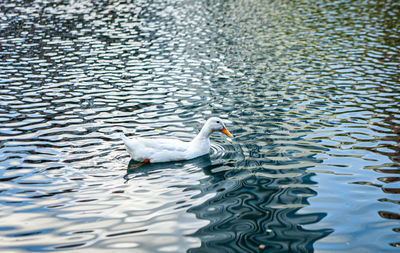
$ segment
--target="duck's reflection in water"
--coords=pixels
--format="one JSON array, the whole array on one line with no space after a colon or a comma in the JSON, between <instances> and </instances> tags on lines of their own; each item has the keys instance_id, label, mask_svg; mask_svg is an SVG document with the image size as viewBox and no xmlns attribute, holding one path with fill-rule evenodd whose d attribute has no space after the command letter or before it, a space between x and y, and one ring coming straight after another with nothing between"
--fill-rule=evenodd
<instances>
[{"instance_id":1,"label":"duck's reflection in water","mask_svg":"<svg viewBox=\"0 0 400 253\"><path fill-rule=\"evenodd\" d=\"M207 167L212 166L209 154L202 156L186 161L175 162L155 163L148 163L144 164L131 160L128 165L127 172L124 177L127 182L135 178L140 177L147 176L153 173L157 173L161 170L170 169L180 169L184 167L188 167L200 170Z\"/></svg>"},{"instance_id":2,"label":"duck's reflection in water","mask_svg":"<svg viewBox=\"0 0 400 253\"><path fill-rule=\"evenodd\" d=\"M310 178L312 174L304 173L304 169L299 169L299 175L305 176L291 177L267 177L265 168L261 171L235 170L224 170L211 165L203 169L213 179L209 182L215 187L208 187L202 183L199 190L217 192L214 196L200 205L190 208L188 212L194 213L197 218L211 221L208 225L196 231L192 236L199 237L202 243L200 247L188 250L191 252L313 252L313 243L331 233L332 229L308 230L302 227L305 225L318 223L327 213L318 213L298 214L299 209L308 205L308 198L317 195L309 186L315 184Z\"/></svg>"},{"instance_id":3,"label":"duck's reflection in water","mask_svg":"<svg viewBox=\"0 0 400 253\"><path fill-rule=\"evenodd\" d=\"M199 205L190 207L187 211L194 214L198 219L208 220L209 224L187 236L198 237L201 241L200 247L188 249L188 252L292 252L313 252L313 244L333 231L328 228L316 230L305 229L304 225L315 224L325 217L326 213L315 213L299 214L299 210L308 205L308 198L317 195L315 191L309 187L317 183L311 180L313 173L304 173L305 169L301 169L295 174L303 176L283 177L268 177L265 169L257 171L230 169L234 164L212 164L208 155L180 163L172 163L148 164L135 168L134 161L130 163L125 179L130 181L134 178L146 176L165 168L172 169L177 169L188 166L202 170L207 176L199 180L199 184L188 186L188 190L201 191L195 197L212 196Z\"/></svg>"}]
</instances>

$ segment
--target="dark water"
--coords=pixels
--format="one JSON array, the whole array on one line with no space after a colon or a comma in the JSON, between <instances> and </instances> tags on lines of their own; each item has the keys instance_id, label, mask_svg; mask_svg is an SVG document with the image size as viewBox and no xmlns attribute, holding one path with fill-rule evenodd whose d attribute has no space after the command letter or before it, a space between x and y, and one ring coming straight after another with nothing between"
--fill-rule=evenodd
<instances>
[{"instance_id":1,"label":"dark water","mask_svg":"<svg viewBox=\"0 0 400 253\"><path fill-rule=\"evenodd\" d=\"M240 0L133 1L64 0L22 1L2 0L0 7L0 251L9 252L334 252L397 252L400 245L400 145L400 4L396 1L292 1ZM214 134L212 154L192 161L152 165L134 169L119 137L120 131L143 136L174 136L187 140L194 136L207 118L215 115L224 118L235 138L231 140Z\"/></svg>"}]
</instances>

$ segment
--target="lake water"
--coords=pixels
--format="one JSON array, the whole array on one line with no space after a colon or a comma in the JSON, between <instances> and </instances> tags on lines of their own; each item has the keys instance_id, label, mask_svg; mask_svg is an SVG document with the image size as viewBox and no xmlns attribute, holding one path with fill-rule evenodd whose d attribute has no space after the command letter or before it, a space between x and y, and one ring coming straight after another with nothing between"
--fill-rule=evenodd
<instances>
[{"instance_id":1,"label":"lake water","mask_svg":"<svg viewBox=\"0 0 400 253\"><path fill-rule=\"evenodd\" d=\"M368 0L347 1L187 0L182 1L146 0L54 0L30 1L2 0L0 7L0 252L188 252L192 253L239 252L397 252L400 245L400 6L397 0L376 1ZM219 115L235 137L231 139L214 133L211 154L191 161L135 167L119 138L121 132L131 135L175 137L188 140L195 136L207 118Z\"/></svg>"}]
</instances>

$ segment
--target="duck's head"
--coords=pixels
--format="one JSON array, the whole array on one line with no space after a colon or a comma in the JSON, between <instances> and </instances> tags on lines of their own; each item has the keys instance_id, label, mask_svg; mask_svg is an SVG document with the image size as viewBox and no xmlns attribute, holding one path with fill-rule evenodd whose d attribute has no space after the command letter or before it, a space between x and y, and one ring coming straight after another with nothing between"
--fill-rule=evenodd
<instances>
[{"instance_id":1,"label":"duck's head","mask_svg":"<svg viewBox=\"0 0 400 253\"><path fill-rule=\"evenodd\" d=\"M207 127L212 131L219 131L223 133L229 137L233 137L233 135L228 131L223 122L220 118L216 117L211 117L213 118L208 119L205 125Z\"/></svg>"}]
</instances>

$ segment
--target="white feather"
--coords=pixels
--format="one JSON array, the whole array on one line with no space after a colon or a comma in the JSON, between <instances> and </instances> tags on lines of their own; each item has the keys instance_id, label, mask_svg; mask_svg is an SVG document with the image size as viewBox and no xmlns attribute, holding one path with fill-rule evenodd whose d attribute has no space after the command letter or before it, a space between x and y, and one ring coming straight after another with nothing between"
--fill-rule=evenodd
<instances>
[{"instance_id":1,"label":"white feather","mask_svg":"<svg viewBox=\"0 0 400 253\"><path fill-rule=\"evenodd\" d=\"M209 138L213 131L224 131L225 135L232 136L226 129L221 119L213 117L209 119L205 124L198 135L190 142L185 142L180 140L174 139L150 138L137 137L127 138L124 134L120 134L128 152L133 160L140 161L144 161L149 158L151 163L166 162L192 159L209 153L210 147L210 142Z\"/></svg>"}]
</instances>

